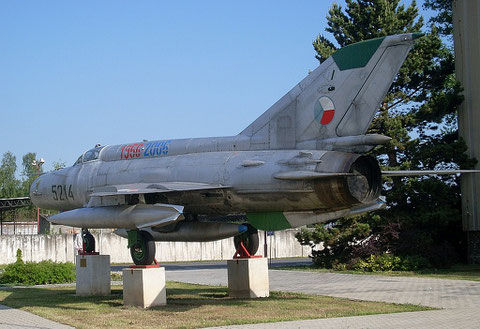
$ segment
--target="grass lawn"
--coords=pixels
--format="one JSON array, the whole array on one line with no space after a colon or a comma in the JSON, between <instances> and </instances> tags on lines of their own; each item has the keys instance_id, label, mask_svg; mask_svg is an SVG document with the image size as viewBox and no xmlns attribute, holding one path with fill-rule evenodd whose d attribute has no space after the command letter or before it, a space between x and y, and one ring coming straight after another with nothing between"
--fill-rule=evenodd
<instances>
[{"instance_id":1,"label":"grass lawn","mask_svg":"<svg viewBox=\"0 0 480 329\"><path fill-rule=\"evenodd\" d=\"M28 311L49 319L80 328L103 328L107 327L124 328L135 326L144 328L193 328L213 326L323 318L427 310L432 309L426 307L361 301L319 296L313 296L295 293L271 292L271 297L251 300L238 300L229 298L225 287L204 286L173 282L167 282L167 305L146 310L134 307L123 307L122 290L121 286L112 286L112 295L105 297L76 297L74 287L46 288L39 289L29 288L0 290L0 304Z\"/></svg>"},{"instance_id":2,"label":"grass lawn","mask_svg":"<svg viewBox=\"0 0 480 329\"><path fill-rule=\"evenodd\" d=\"M379 272L346 271L335 271L330 269L318 268L311 266L285 266L272 268L276 270L291 270L304 271L338 273L352 274L375 275L400 276L428 277L444 279L463 280L480 281L480 265L463 265L456 265L449 269L445 269L414 271L401 271Z\"/></svg>"}]
</instances>

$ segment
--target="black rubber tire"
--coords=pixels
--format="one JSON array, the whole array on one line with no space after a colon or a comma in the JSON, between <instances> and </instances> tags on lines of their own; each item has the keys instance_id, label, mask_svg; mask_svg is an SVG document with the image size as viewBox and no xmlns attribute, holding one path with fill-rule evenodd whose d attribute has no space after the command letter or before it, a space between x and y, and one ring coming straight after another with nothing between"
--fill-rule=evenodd
<instances>
[{"instance_id":1,"label":"black rubber tire","mask_svg":"<svg viewBox=\"0 0 480 329\"><path fill-rule=\"evenodd\" d=\"M156 252L155 243L152 237L148 232L144 231L138 231L138 237L137 242L130 248L130 252L132 259L136 265L150 265L154 262L155 252Z\"/></svg>"},{"instance_id":2,"label":"black rubber tire","mask_svg":"<svg viewBox=\"0 0 480 329\"><path fill-rule=\"evenodd\" d=\"M257 229L256 229L250 225L248 225L247 224L248 228L247 232L241 234L234 237L234 244L237 251L240 246L240 244L242 241L249 254L253 256L258 251L259 245L259 237Z\"/></svg>"},{"instance_id":3,"label":"black rubber tire","mask_svg":"<svg viewBox=\"0 0 480 329\"><path fill-rule=\"evenodd\" d=\"M89 253L95 252L95 239L91 233L90 232L86 232L88 233L83 234L82 239L83 237L84 251L84 252Z\"/></svg>"}]
</instances>

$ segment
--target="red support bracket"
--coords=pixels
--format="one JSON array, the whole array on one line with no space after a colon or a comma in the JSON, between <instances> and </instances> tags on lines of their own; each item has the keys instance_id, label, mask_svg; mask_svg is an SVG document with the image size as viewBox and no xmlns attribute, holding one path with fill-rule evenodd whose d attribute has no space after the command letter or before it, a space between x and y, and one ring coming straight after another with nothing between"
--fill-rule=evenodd
<instances>
[{"instance_id":1,"label":"red support bracket","mask_svg":"<svg viewBox=\"0 0 480 329\"><path fill-rule=\"evenodd\" d=\"M158 268L161 266L158 264L153 264L149 265L132 265L128 267L131 268L145 268L143 269L148 268Z\"/></svg>"},{"instance_id":2,"label":"red support bracket","mask_svg":"<svg viewBox=\"0 0 480 329\"><path fill-rule=\"evenodd\" d=\"M130 268L159 268L160 266L160 265L156 259L155 257L154 260L154 264L148 265L132 265L128 267Z\"/></svg>"},{"instance_id":3,"label":"red support bracket","mask_svg":"<svg viewBox=\"0 0 480 329\"><path fill-rule=\"evenodd\" d=\"M99 252L84 252L83 250L79 250L78 253L80 255L99 255Z\"/></svg>"},{"instance_id":4,"label":"red support bracket","mask_svg":"<svg viewBox=\"0 0 480 329\"><path fill-rule=\"evenodd\" d=\"M258 256L252 255L250 254L244 245L243 242L240 242L240 246L239 247L236 251L233 257L234 259L245 258L260 258L263 256L257 255Z\"/></svg>"}]
</instances>

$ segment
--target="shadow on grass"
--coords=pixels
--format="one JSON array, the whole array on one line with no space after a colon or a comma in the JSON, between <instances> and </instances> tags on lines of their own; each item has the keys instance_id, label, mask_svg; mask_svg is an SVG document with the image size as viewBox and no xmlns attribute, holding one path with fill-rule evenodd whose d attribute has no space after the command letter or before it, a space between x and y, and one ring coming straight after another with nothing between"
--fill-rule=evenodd
<instances>
[{"instance_id":1,"label":"shadow on grass","mask_svg":"<svg viewBox=\"0 0 480 329\"><path fill-rule=\"evenodd\" d=\"M86 305L92 304L114 306L123 306L122 293L122 289L112 289L111 295L107 296L97 296L87 297L75 295L75 289L63 288L25 288L13 288L0 291L0 303L14 308L34 307L55 308L61 308L69 310L87 310L91 308ZM3 297L4 293L8 296Z\"/></svg>"},{"instance_id":2,"label":"shadow on grass","mask_svg":"<svg viewBox=\"0 0 480 329\"><path fill-rule=\"evenodd\" d=\"M184 284L174 282L169 285L173 285L173 287L167 287L167 306L157 307L175 313L188 311L193 308L208 306L227 306L256 307L257 303L270 302L280 300L285 301L290 299L298 301L308 299L308 296L296 293L287 293L271 292L270 297L266 298L252 299L237 299L229 296L227 288L223 287L206 287L198 285L190 284L186 288L180 287L174 287L177 285L182 285Z\"/></svg>"},{"instance_id":3,"label":"shadow on grass","mask_svg":"<svg viewBox=\"0 0 480 329\"><path fill-rule=\"evenodd\" d=\"M194 328L226 325L284 321L319 318L425 310L430 308L411 305L397 305L373 302L364 302L328 297L286 292L271 292L270 298L248 299L236 299L229 297L227 289L223 287L202 286L175 282L167 282L167 305L145 309L123 305L122 286L112 286L112 295L100 297L87 297L75 296L75 287L37 288L16 288L0 291L0 304L22 309L53 320L67 324L86 328L109 327L119 328L144 327L173 328Z\"/></svg>"},{"instance_id":4,"label":"shadow on grass","mask_svg":"<svg viewBox=\"0 0 480 329\"><path fill-rule=\"evenodd\" d=\"M53 308L60 308L66 310L85 311L92 310L92 308L107 308L122 309L130 307L123 304L123 288L114 286L111 291L111 295L107 296L75 296L75 287L39 288L15 288L0 290L0 304L19 309L32 307ZM192 309L207 306L231 306L254 307L260 303L269 301L284 300L294 300L298 301L310 298L305 295L293 293L275 292L271 292L270 297L257 299L236 299L228 296L228 292L227 288L221 287L209 287L193 285L187 285L170 281L167 285L167 305L164 306L152 307L152 310L159 309L173 313L186 312Z\"/></svg>"}]
</instances>

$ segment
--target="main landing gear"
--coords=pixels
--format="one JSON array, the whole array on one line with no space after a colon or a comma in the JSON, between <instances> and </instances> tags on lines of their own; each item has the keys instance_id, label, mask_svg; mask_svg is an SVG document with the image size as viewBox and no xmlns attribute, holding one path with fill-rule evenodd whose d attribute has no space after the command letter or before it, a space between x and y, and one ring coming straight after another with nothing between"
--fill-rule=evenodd
<instances>
[{"instance_id":1,"label":"main landing gear","mask_svg":"<svg viewBox=\"0 0 480 329\"><path fill-rule=\"evenodd\" d=\"M154 262L155 252L155 243L152 237L148 232L144 231L134 230L130 230L128 233L128 248L130 248L130 252L132 259L136 265L149 265ZM82 229L83 248L83 252L87 254L95 252L95 239L93 235L86 229Z\"/></svg>"},{"instance_id":2,"label":"main landing gear","mask_svg":"<svg viewBox=\"0 0 480 329\"><path fill-rule=\"evenodd\" d=\"M248 230L245 232L241 234L234 237L234 243L236 250L239 250L241 242L244 246L247 250L250 255L255 255L255 254L258 250L259 245L259 241L258 230L254 228L254 227L248 224L245 225L248 226Z\"/></svg>"},{"instance_id":3,"label":"main landing gear","mask_svg":"<svg viewBox=\"0 0 480 329\"><path fill-rule=\"evenodd\" d=\"M155 243L151 235L147 231L130 230L128 233L128 248L130 248L130 252L132 259L136 265L151 265L154 261L155 254L156 250L155 247Z\"/></svg>"}]
</instances>

